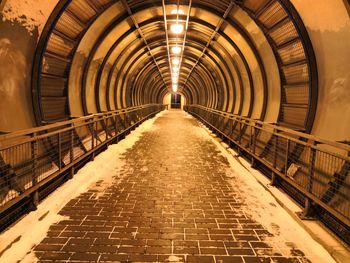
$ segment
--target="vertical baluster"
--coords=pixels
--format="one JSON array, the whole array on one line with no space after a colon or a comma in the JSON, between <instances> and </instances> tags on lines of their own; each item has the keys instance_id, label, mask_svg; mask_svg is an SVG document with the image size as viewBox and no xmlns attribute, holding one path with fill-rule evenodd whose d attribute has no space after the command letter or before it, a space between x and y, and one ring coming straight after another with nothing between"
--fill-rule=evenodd
<instances>
[{"instance_id":1,"label":"vertical baluster","mask_svg":"<svg viewBox=\"0 0 350 263\"><path fill-rule=\"evenodd\" d=\"M312 148L314 147L309 146L309 164L308 175L307 192L312 194L313 183L314 177L314 171L316 156L316 149ZM312 205L313 207L312 201L310 198L306 197L304 210L302 216L303 218L307 218L312 217L313 212Z\"/></svg>"},{"instance_id":2,"label":"vertical baluster","mask_svg":"<svg viewBox=\"0 0 350 263\"><path fill-rule=\"evenodd\" d=\"M33 165L32 180L32 187L34 187L37 185L38 179L38 170L37 172L38 166L38 141L36 137L38 135L35 133L33 133L32 136L34 140L31 143L31 156ZM37 189L32 195L31 210L36 210L39 203L39 193Z\"/></svg>"},{"instance_id":3,"label":"vertical baluster","mask_svg":"<svg viewBox=\"0 0 350 263\"><path fill-rule=\"evenodd\" d=\"M272 165L275 170L276 168L277 162L277 158L278 142L278 138L277 131L274 131L273 136L274 136L273 155ZM277 184L277 177L275 172L273 170L272 173L271 185L276 186Z\"/></svg>"},{"instance_id":4,"label":"vertical baluster","mask_svg":"<svg viewBox=\"0 0 350 263\"><path fill-rule=\"evenodd\" d=\"M58 157L59 169L61 172L62 166L62 161L63 163L62 154L62 145L61 140L62 140L61 136L61 132L60 131L57 135L57 139L58 153Z\"/></svg>"},{"instance_id":5,"label":"vertical baluster","mask_svg":"<svg viewBox=\"0 0 350 263\"><path fill-rule=\"evenodd\" d=\"M91 150L93 150L95 146L94 147L95 142L93 141L95 141L94 130L94 117L92 120L92 123L89 124L91 128L91 138L92 136L91 141ZM91 122L91 120L88 121Z\"/></svg>"},{"instance_id":6,"label":"vertical baluster","mask_svg":"<svg viewBox=\"0 0 350 263\"><path fill-rule=\"evenodd\" d=\"M288 168L289 151L290 147L290 139L287 139L286 151L285 156L285 160L284 167L285 167L284 171L284 175L287 176Z\"/></svg>"},{"instance_id":7,"label":"vertical baluster","mask_svg":"<svg viewBox=\"0 0 350 263\"><path fill-rule=\"evenodd\" d=\"M109 117L108 115L106 118L105 126L106 140L106 142L109 138L108 127L109 121L108 123Z\"/></svg>"},{"instance_id":8,"label":"vertical baluster","mask_svg":"<svg viewBox=\"0 0 350 263\"><path fill-rule=\"evenodd\" d=\"M254 121L252 128L253 128L252 149L252 153L251 166L254 167L255 167L255 162L256 146L256 139L257 131L256 124Z\"/></svg>"},{"instance_id":9,"label":"vertical baluster","mask_svg":"<svg viewBox=\"0 0 350 263\"><path fill-rule=\"evenodd\" d=\"M117 127L118 129L117 124L117 114L115 114L114 117L114 125L115 137L117 137L118 133Z\"/></svg>"},{"instance_id":10,"label":"vertical baluster","mask_svg":"<svg viewBox=\"0 0 350 263\"><path fill-rule=\"evenodd\" d=\"M69 131L70 137L70 146L69 144L70 150L69 148L70 156L70 160L71 164L73 163L74 159L74 126L75 125L71 124L71 130ZM74 172L74 166L73 164L70 170L70 178L73 178Z\"/></svg>"}]
</instances>

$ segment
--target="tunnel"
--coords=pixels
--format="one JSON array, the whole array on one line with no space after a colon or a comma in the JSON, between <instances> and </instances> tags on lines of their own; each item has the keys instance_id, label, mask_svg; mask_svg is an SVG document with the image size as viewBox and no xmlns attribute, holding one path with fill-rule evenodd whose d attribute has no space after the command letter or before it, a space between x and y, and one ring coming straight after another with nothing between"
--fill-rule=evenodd
<instances>
[{"instance_id":1,"label":"tunnel","mask_svg":"<svg viewBox=\"0 0 350 263\"><path fill-rule=\"evenodd\" d=\"M143 0L30 0L26 1L2 0L0 4L0 96L0 230L5 231L26 214L33 210L52 193L60 191L60 186L73 178L80 169L112 145L117 145L145 122L164 112L183 119L186 114L208 129L240 158L246 161L268 179L271 185L288 194L302 210L299 216L302 220L317 220L345 244L350 245L350 137L349 79L350 43L349 0Z\"/></svg>"}]
</instances>

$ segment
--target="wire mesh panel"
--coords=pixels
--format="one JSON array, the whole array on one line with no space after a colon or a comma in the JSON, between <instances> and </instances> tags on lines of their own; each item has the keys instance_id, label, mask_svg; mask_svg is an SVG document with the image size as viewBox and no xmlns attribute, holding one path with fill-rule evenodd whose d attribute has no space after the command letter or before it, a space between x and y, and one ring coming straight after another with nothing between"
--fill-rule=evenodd
<instances>
[{"instance_id":1,"label":"wire mesh panel","mask_svg":"<svg viewBox=\"0 0 350 263\"><path fill-rule=\"evenodd\" d=\"M18 196L25 191L25 189L31 186L33 177L32 175L33 171L32 154L32 149L30 144L24 143L11 148L7 148L0 151L0 169L1 173L0 182L0 204L2 205L10 201Z\"/></svg>"},{"instance_id":2,"label":"wire mesh panel","mask_svg":"<svg viewBox=\"0 0 350 263\"><path fill-rule=\"evenodd\" d=\"M33 194L40 190L45 192L44 186L53 181L58 182L50 185L57 185L62 181L59 177L75 166L80 161L124 133L133 128L139 123L152 116L165 108L163 105L151 104L100 114L96 114L91 116L78 118L72 120L49 125L11 134L0 135L0 225L9 220L3 218L8 217L8 209L16 204L20 204L21 200L28 197L38 199L38 194Z\"/></svg>"},{"instance_id":3,"label":"wire mesh panel","mask_svg":"<svg viewBox=\"0 0 350 263\"><path fill-rule=\"evenodd\" d=\"M273 176L270 177L274 180L276 175L283 180L282 184L288 186L287 189L292 195L298 195L297 199L302 200L311 200L316 204L324 208L330 213L344 223L350 225L350 178L349 174L350 166L350 159L348 155L350 151L350 146L320 139L313 136L272 124L262 122L223 112L197 105L185 106L185 110L199 118L221 134L226 135L229 129L230 135L225 137L230 139L241 150L250 156L259 161L272 172ZM300 192L304 197L299 198ZM230 122L229 128L228 130L227 126Z\"/></svg>"}]
</instances>

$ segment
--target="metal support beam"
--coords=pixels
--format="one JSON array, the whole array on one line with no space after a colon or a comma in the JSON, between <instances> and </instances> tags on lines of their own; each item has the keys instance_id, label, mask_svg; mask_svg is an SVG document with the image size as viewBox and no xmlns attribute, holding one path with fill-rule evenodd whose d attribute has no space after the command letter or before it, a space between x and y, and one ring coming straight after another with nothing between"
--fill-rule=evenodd
<instances>
[{"instance_id":1,"label":"metal support beam","mask_svg":"<svg viewBox=\"0 0 350 263\"><path fill-rule=\"evenodd\" d=\"M126 0L122 0L122 2L125 7L127 11L129 16L137 30L145 45L147 49L149 54L152 58L154 62L165 85L165 86L167 85L165 81L165 79L161 71L157 61L154 56L150 47L144 35L135 18Z\"/></svg>"},{"instance_id":2,"label":"metal support beam","mask_svg":"<svg viewBox=\"0 0 350 263\"><path fill-rule=\"evenodd\" d=\"M183 87L185 87L188 81L194 70L199 63L200 61L207 51L207 50L210 46L212 42L218 33L224 22L234 6L235 6L235 2L233 1L231 1L229 5L219 22L208 41L201 54L196 62L190 71L185 80Z\"/></svg>"}]
</instances>

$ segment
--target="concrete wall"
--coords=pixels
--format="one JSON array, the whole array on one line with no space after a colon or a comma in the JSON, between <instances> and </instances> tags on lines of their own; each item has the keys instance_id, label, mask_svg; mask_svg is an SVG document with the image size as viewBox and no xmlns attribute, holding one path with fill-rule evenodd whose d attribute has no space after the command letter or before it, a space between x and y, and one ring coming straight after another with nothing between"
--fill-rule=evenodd
<instances>
[{"instance_id":1,"label":"concrete wall","mask_svg":"<svg viewBox=\"0 0 350 263\"><path fill-rule=\"evenodd\" d=\"M350 30L349 7L345 0L320 0L316 1L312 0L291 0L298 11L305 24L313 45L316 56L319 74L319 94L317 112L315 121L312 133L318 136L332 140L350 140L350 38Z\"/></svg>"},{"instance_id":2,"label":"concrete wall","mask_svg":"<svg viewBox=\"0 0 350 263\"><path fill-rule=\"evenodd\" d=\"M38 41L40 34L50 14L58 1L56 0L39 0L35 1L3 0L0 5L0 96L1 100L0 107L0 131L12 131L29 128L35 125L32 103L31 86L32 62L34 57L36 45Z\"/></svg>"}]
</instances>

